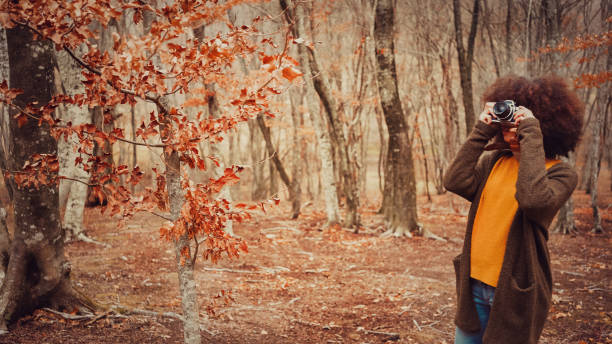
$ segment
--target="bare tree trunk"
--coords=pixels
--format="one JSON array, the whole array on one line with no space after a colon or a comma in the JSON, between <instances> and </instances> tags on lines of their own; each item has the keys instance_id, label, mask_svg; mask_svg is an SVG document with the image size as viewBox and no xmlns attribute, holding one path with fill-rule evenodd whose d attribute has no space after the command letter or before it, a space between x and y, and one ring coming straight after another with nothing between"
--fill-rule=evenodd
<instances>
[{"instance_id":1,"label":"bare tree trunk","mask_svg":"<svg viewBox=\"0 0 612 344\"><path fill-rule=\"evenodd\" d=\"M230 140L225 134L225 139L220 142L210 142L210 150L213 156L217 157L219 165L213 165L212 172L214 178L220 178L224 173L224 171L229 164L228 159L230 148L229 144ZM206 87L213 95L208 98L208 108L210 116L214 118L220 118L218 99L215 93L216 91L214 85L207 85ZM230 189L230 187L224 187L215 197L218 199L224 199L231 203L232 199ZM228 220L224 229L227 234L234 235L233 226L233 220Z\"/></svg>"},{"instance_id":2,"label":"bare tree trunk","mask_svg":"<svg viewBox=\"0 0 612 344\"><path fill-rule=\"evenodd\" d=\"M25 187L13 188L13 205L15 213L15 233L11 243L6 276L0 290L0 329L6 331L8 323L37 308L47 306L72 310L86 305L85 301L72 289L70 277L70 265L64 254L64 233L60 224L58 185L53 184L36 188ZM53 53L51 43L32 40L32 34L24 27L18 26L6 31L10 70L10 87L22 89L23 93L15 99L15 104L23 108L29 103L37 101L38 107L46 104L51 98L54 89L53 74ZM12 140L10 170L19 170L33 153L55 155L57 151L57 142L50 136L48 124L38 125L37 121L31 120L20 126L15 118L16 111L11 110L10 128ZM90 310L94 305L88 304Z\"/></svg>"},{"instance_id":3,"label":"bare tree trunk","mask_svg":"<svg viewBox=\"0 0 612 344\"><path fill-rule=\"evenodd\" d=\"M592 124L592 140L589 151L591 165L589 169L591 174L589 181L589 186L591 198L591 205L593 212L593 224L592 233L602 233L603 229L601 223L601 217L598 206L598 190L597 186L600 169L601 157L601 139L604 123L603 123L605 115L604 111L605 107L604 101L607 101L607 95L601 94L602 89L598 89L597 91L596 101L598 105L595 110L594 116L594 120Z\"/></svg>"},{"instance_id":4,"label":"bare tree trunk","mask_svg":"<svg viewBox=\"0 0 612 344\"><path fill-rule=\"evenodd\" d=\"M301 188L299 182L296 178L290 178L285 169L280 159L279 155L272 142L270 131L270 129L265 122L262 114L261 113L257 115L257 122L263 135L268 153L281 179L288 189L290 198L292 203L292 211L291 218L294 219L298 218L301 206Z\"/></svg>"},{"instance_id":5,"label":"bare tree trunk","mask_svg":"<svg viewBox=\"0 0 612 344\"><path fill-rule=\"evenodd\" d=\"M94 153L96 157L96 161L92 165L90 179L90 184L97 184L100 176L96 174L99 166L104 166L104 171L102 175L110 173L113 162L113 152L109 140L105 140L104 145L100 146L97 141L94 144ZM114 108L97 106L91 109L92 113L91 117L94 125L100 130L106 133L110 133L114 127L114 121L116 117ZM108 52L112 50L113 39L112 35L117 29L114 25L110 25L106 28L103 28L99 25L101 31L100 38L98 42L99 48L101 52ZM106 199L100 200L92 191L92 187L88 188L86 206L93 206L106 204Z\"/></svg>"},{"instance_id":6,"label":"bare tree trunk","mask_svg":"<svg viewBox=\"0 0 612 344\"><path fill-rule=\"evenodd\" d=\"M298 47L300 59L302 66L308 65L311 74L306 76L306 78L312 77L314 87L320 99L328 119L330 128L330 138L338 143L340 167L340 171L342 178L343 191L346 198L347 209L345 215L345 226L352 227L358 232L360 221L359 207L360 203L359 195L358 176L355 170L355 165L350 156L350 153L343 129L343 124L340 119L337 109L337 105L335 100L331 93L329 83L325 74L321 69L313 50L308 48L302 43ZM281 7L285 12L288 23L293 24L294 35L298 38L306 40L308 38L305 22L309 16L305 3L296 3L295 6L291 0L280 0Z\"/></svg>"},{"instance_id":7,"label":"bare tree trunk","mask_svg":"<svg viewBox=\"0 0 612 344\"><path fill-rule=\"evenodd\" d=\"M416 201L416 188L412 150L412 146L404 113L399 96L395 63L394 32L394 9L392 0L378 0L376 8L374 34L377 56L376 73L380 99L389 135L389 142L387 160L387 168L385 172L385 193L391 201L383 210L388 227L388 233L397 236L405 235L411 236L413 232L420 233L420 227L417 220Z\"/></svg>"},{"instance_id":8,"label":"bare tree trunk","mask_svg":"<svg viewBox=\"0 0 612 344\"><path fill-rule=\"evenodd\" d=\"M194 275L194 262L191 250L188 234L184 233L179 239L174 242L175 254L178 273L181 298L182 309L184 320L183 324L184 344L201 344L201 339L199 321L199 306L197 298L197 287ZM177 220L180 216L184 198L182 186L181 187L180 161L178 152L174 151L170 152L164 149L164 157L166 168L165 172L170 209L170 217L173 222ZM164 127L168 125L168 119L164 119L164 122L160 126L160 133L165 132ZM161 99L162 103L165 108L169 108L167 99ZM158 111L165 116L167 115L164 109L158 107ZM163 143L168 138L162 138Z\"/></svg>"},{"instance_id":9,"label":"bare tree trunk","mask_svg":"<svg viewBox=\"0 0 612 344\"><path fill-rule=\"evenodd\" d=\"M0 169L8 170L7 162L12 158L10 153L11 149L10 145L11 141L10 122L9 110L7 106L3 104L0 104L0 154ZM6 36L6 32L4 28L0 26L0 80L9 80L9 60ZM11 193L10 184L5 184L10 195Z\"/></svg>"},{"instance_id":10,"label":"bare tree trunk","mask_svg":"<svg viewBox=\"0 0 612 344\"><path fill-rule=\"evenodd\" d=\"M131 132L131 139L135 141L136 141L136 124L135 105L134 105L130 107ZM137 150L138 146L136 145L132 145L132 167L136 167L138 163L137 154ZM130 189L131 193L135 193L135 185L132 183L130 183Z\"/></svg>"},{"instance_id":11,"label":"bare tree trunk","mask_svg":"<svg viewBox=\"0 0 612 344\"><path fill-rule=\"evenodd\" d=\"M311 85L306 85L306 102L308 105L310 118L314 127L318 144L318 155L321 162L321 168L320 175L323 186L323 190L326 208L327 220L327 225L332 225L340 223L340 215L336 183L336 179L334 173L332 149L327 129L325 127L325 123L316 105L318 101L312 91ZM305 70L304 75L309 75ZM302 68L308 68L306 65Z\"/></svg>"},{"instance_id":12,"label":"bare tree trunk","mask_svg":"<svg viewBox=\"0 0 612 344\"><path fill-rule=\"evenodd\" d=\"M474 53L474 46L477 29L478 18L479 14L479 6L480 0L474 0L470 31L468 37L468 43L467 50L464 48L461 15L460 0L453 0L453 12L455 31L456 42L460 72L460 77L465 114L466 134L470 132L475 122L475 115L473 102L472 79L472 64Z\"/></svg>"},{"instance_id":13,"label":"bare tree trunk","mask_svg":"<svg viewBox=\"0 0 612 344\"><path fill-rule=\"evenodd\" d=\"M265 155L261 156L265 149L261 144L263 142L262 138L258 134L260 131L255 119L253 119L248 121L250 148L250 155L252 167L252 173L253 177L251 193L251 200L260 200L265 198L266 196L264 173L264 168L265 164L263 162Z\"/></svg>"},{"instance_id":14,"label":"bare tree trunk","mask_svg":"<svg viewBox=\"0 0 612 344\"><path fill-rule=\"evenodd\" d=\"M83 216L87 195L87 184L89 180L89 174L80 166L75 166L75 160L79 155L77 148L81 145L75 134L66 139L62 138L58 143L58 156L60 163L60 173L65 176L82 181L62 180L60 187L60 201L66 199L66 206L63 219L63 226L66 233L66 240L77 239L84 239L83 228ZM84 93L85 89L81 79L81 69L66 51L60 51L56 53L63 94L71 96ZM91 123L91 114L89 109L72 105L68 105L61 108L61 118L64 123L70 122L74 125ZM77 53L81 54L80 48Z\"/></svg>"},{"instance_id":15,"label":"bare tree trunk","mask_svg":"<svg viewBox=\"0 0 612 344\"><path fill-rule=\"evenodd\" d=\"M385 126L383 124L383 116L380 112L379 108L377 106L375 113L380 142L378 154L377 173L378 171L379 189L383 197L382 205L379 212L382 212L385 207L387 196L384 191L384 185L386 166L387 165L386 154L385 154L388 150L388 138L385 136L386 132Z\"/></svg>"},{"instance_id":16,"label":"bare tree trunk","mask_svg":"<svg viewBox=\"0 0 612 344\"><path fill-rule=\"evenodd\" d=\"M571 234L576 232L576 229L574 215L574 206L573 199L570 197L566 203L562 206L557 217L557 221L554 228L553 232L566 235L567 234ZM575 165L575 156L573 152L570 152L569 157L567 160L571 165Z\"/></svg>"}]
</instances>

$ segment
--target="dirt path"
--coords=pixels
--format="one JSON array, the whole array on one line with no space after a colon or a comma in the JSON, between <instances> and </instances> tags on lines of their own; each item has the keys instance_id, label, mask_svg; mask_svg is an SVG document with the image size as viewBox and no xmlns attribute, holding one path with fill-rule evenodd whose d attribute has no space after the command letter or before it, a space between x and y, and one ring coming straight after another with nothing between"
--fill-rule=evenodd
<instances>
[{"instance_id":1,"label":"dirt path","mask_svg":"<svg viewBox=\"0 0 612 344\"><path fill-rule=\"evenodd\" d=\"M465 222L466 204L446 196L440 196L419 211L420 221L436 234L449 240L445 242L416 238L381 238L382 220L371 208L364 215L365 230L357 235L341 229L320 230L324 219L322 212L307 208L299 221L287 221L282 207L271 210L266 217L258 215L251 223L235 226L235 232L249 242L249 253L236 260L222 262L216 265L200 261L197 274L202 317L206 330L202 332L205 343L379 343L387 341L401 343L452 343L454 330L455 291L451 260L460 251ZM109 244L110 248L84 243L72 243L66 249L73 266L74 284L99 303L108 307L115 305L159 312L181 312L171 245L158 239L159 222L154 218L141 215L130 221L124 229L117 230L114 221L93 210L88 210L88 236ZM573 236L551 235L550 244L555 284L552 309L540 343L612 343L612 267L610 234L592 235L587 232L591 214L586 206L587 196L576 193L577 217L580 233ZM8 335L0 337L1 343L181 343L182 337L180 321L173 318L136 315L125 317L102 317L96 320L68 320L46 311L39 311L15 324ZM604 228L612 234L612 210L604 205ZM612 198L608 193L601 199L610 205Z\"/></svg>"}]
</instances>

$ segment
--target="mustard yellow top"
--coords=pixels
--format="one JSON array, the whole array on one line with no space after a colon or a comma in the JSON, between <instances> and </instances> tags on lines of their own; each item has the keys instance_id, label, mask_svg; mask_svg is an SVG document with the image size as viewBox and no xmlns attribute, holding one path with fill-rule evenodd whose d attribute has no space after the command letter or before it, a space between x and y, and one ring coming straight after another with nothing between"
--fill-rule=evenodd
<instances>
[{"instance_id":1,"label":"mustard yellow top","mask_svg":"<svg viewBox=\"0 0 612 344\"><path fill-rule=\"evenodd\" d=\"M482 193L474 221L471 243L471 277L496 288L502 265L506 247L507 237L519 204L515 198L516 188L516 183L518 175L519 161L512 156L504 156L497 161L490 173ZM558 160L546 160L547 169L560 161Z\"/></svg>"}]
</instances>

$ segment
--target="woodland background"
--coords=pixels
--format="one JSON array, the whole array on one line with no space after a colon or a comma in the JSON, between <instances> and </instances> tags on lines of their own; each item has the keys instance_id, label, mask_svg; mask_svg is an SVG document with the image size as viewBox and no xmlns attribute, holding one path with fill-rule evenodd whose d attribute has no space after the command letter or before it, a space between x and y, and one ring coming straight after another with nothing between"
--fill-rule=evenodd
<instances>
[{"instance_id":1,"label":"woodland background","mask_svg":"<svg viewBox=\"0 0 612 344\"><path fill-rule=\"evenodd\" d=\"M612 339L610 304L611 141L610 137L612 6L608 1L566 0L383 1L349 0L321 1L81 1L3 3L0 57L3 83L2 144L3 273L0 300L3 327L9 330L0 341L101 342L143 341L228 342L354 342L391 341L430 343L452 342L453 278L450 261L460 244L468 204L444 191L441 177L481 110L480 93L497 78L511 73L530 77L555 73L573 84L586 106L582 141L570 160L581 174L577 192L555 222L551 242L558 290L543 343L609 343ZM22 229L32 216L44 234L37 244L37 231ZM55 276L56 284L40 292L44 274ZM43 192L54 205L38 215ZM34 54L20 51L33 40L41 43ZM41 294L32 300L16 291L22 288ZM34 93L48 89L47 99ZM74 265L66 274L65 261Z\"/></svg>"}]
</instances>

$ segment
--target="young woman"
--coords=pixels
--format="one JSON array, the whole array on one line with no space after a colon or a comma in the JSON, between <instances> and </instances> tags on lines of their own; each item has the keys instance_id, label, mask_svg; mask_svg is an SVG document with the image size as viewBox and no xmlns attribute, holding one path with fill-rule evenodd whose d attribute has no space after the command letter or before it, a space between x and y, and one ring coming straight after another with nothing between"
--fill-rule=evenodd
<instances>
[{"instance_id":1,"label":"young woman","mask_svg":"<svg viewBox=\"0 0 612 344\"><path fill-rule=\"evenodd\" d=\"M472 202L468 217L467 228L462 253L453 260L456 273L457 303L455 344L471 343L520 344L537 343L546 319L552 296L552 281L547 243L549 226L558 210L569 198L577 183L577 176L571 165L557 160L574 149L580 136L584 106L563 80L556 77L548 77L532 80L515 76L499 78L483 93L485 107L471 133L443 177L446 188ZM512 99L517 105L512 121L498 121L493 111L493 103Z\"/></svg>"}]
</instances>

